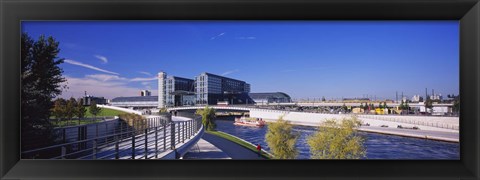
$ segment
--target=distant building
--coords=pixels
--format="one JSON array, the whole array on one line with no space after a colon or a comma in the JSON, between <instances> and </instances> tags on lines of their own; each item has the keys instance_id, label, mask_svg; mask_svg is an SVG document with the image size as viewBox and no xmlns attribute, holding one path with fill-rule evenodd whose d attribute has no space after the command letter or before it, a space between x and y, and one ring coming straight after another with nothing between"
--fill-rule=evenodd
<instances>
[{"instance_id":1,"label":"distant building","mask_svg":"<svg viewBox=\"0 0 480 180\"><path fill-rule=\"evenodd\" d=\"M196 99L195 104L216 104L221 101L227 101L231 104L240 104L253 103L248 94L250 90L250 85L246 82L213 74L207 73L205 72L196 77L195 78L195 91Z\"/></svg>"},{"instance_id":2,"label":"distant building","mask_svg":"<svg viewBox=\"0 0 480 180\"><path fill-rule=\"evenodd\" d=\"M127 108L135 109L150 108L156 108L158 105L158 96L135 96L133 97L117 97L111 100L110 104L113 106Z\"/></svg>"},{"instance_id":3,"label":"distant building","mask_svg":"<svg viewBox=\"0 0 480 180\"><path fill-rule=\"evenodd\" d=\"M420 102L421 100L421 96L419 95L414 95L411 99L412 102Z\"/></svg>"},{"instance_id":4,"label":"distant building","mask_svg":"<svg viewBox=\"0 0 480 180\"><path fill-rule=\"evenodd\" d=\"M83 105L86 106L90 106L93 101L97 102L95 103L98 104L103 105L108 104L108 100L103 97L96 97L88 95L87 95L82 98L83 100Z\"/></svg>"},{"instance_id":5,"label":"distant building","mask_svg":"<svg viewBox=\"0 0 480 180\"><path fill-rule=\"evenodd\" d=\"M158 75L158 108L162 108L166 106L166 82L167 74L164 72L159 72Z\"/></svg>"},{"instance_id":6,"label":"distant building","mask_svg":"<svg viewBox=\"0 0 480 180\"><path fill-rule=\"evenodd\" d=\"M291 98L288 94L281 92L267 92L265 93L249 93L250 98L257 104L278 103L288 103L292 102Z\"/></svg>"},{"instance_id":7,"label":"distant building","mask_svg":"<svg viewBox=\"0 0 480 180\"><path fill-rule=\"evenodd\" d=\"M140 92L140 96L151 96L151 92L147 90L143 90Z\"/></svg>"},{"instance_id":8,"label":"distant building","mask_svg":"<svg viewBox=\"0 0 480 180\"><path fill-rule=\"evenodd\" d=\"M360 103L366 102L370 102L370 99L368 98L343 98L343 100L342 98L343 102L353 103L357 103L362 102Z\"/></svg>"},{"instance_id":9,"label":"distant building","mask_svg":"<svg viewBox=\"0 0 480 180\"><path fill-rule=\"evenodd\" d=\"M443 100L443 98L441 94L434 94L430 96L430 99L433 100L441 100L439 101Z\"/></svg>"}]
</instances>

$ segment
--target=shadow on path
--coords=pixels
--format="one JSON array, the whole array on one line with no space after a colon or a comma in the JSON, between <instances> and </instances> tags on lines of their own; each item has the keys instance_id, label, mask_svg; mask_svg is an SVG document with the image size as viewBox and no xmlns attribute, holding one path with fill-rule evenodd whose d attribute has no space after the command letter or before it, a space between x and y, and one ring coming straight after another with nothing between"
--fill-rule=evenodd
<instances>
[{"instance_id":1,"label":"shadow on path","mask_svg":"<svg viewBox=\"0 0 480 180\"><path fill-rule=\"evenodd\" d=\"M220 149L233 159L264 159L263 157L259 157L257 153L250 150L242 146L230 141L220 137L206 133L205 132L202 138Z\"/></svg>"}]
</instances>

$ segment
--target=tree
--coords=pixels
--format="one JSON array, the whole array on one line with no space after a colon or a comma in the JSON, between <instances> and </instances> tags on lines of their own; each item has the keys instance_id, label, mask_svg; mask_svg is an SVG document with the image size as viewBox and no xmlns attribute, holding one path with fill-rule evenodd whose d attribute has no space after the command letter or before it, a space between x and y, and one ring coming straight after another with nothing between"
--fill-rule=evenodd
<instances>
[{"instance_id":1,"label":"tree","mask_svg":"<svg viewBox=\"0 0 480 180\"><path fill-rule=\"evenodd\" d=\"M61 98L59 98L54 101L54 105L52 109L52 115L57 119L57 123L63 119L64 117L65 119L65 111L66 103L65 99Z\"/></svg>"},{"instance_id":2,"label":"tree","mask_svg":"<svg viewBox=\"0 0 480 180\"><path fill-rule=\"evenodd\" d=\"M83 99L79 99L78 104L77 102L76 112L76 116L80 119L84 118L86 114L86 110L87 111L85 107L83 105Z\"/></svg>"},{"instance_id":3,"label":"tree","mask_svg":"<svg viewBox=\"0 0 480 180\"><path fill-rule=\"evenodd\" d=\"M383 109L384 108L382 104L382 102L379 102L378 108L382 108Z\"/></svg>"},{"instance_id":4,"label":"tree","mask_svg":"<svg viewBox=\"0 0 480 180\"><path fill-rule=\"evenodd\" d=\"M322 102L325 102L326 100L324 96L322 98Z\"/></svg>"},{"instance_id":5,"label":"tree","mask_svg":"<svg viewBox=\"0 0 480 180\"><path fill-rule=\"evenodd\" d=\"M294 159L298 156L298 151L295 146L296 143L299 136L299 134L293 132L293 126L290 122L283 120L283 117L280 117L277 121L269 124L267 132L265 136L265 140L270 148L270 150L273 155L275 159Z\"/></svg>"},{"instance_id":6,"label":"tree","mask_svg":"<svg viewBox=\"0 0 480 180\"><path fill-rule=\"evenodd\" d=\"M386 108L388 108L387 103L385 101L383 107Z\"/></svg>"},{"instance_id":7,"label":"tree","mask_svg":"<svg viewBox=\"0 0 480 180\"><path fill-rule=\"evenodd\" d=\"M204 126L205 128L206 126L206 130L211 131L215 130L216 126L214 119L215 117L215 110L212 108L210 108L207 106L206 105L204 109L198 109L195 113L202 116L202 122Z\"/></svg>"},{"instance_id":8,"label":"tree","mask_svg":"<svg viewBox=\"0 0 480 180\"><path fill-rule=\"evenodd\" d=\"M97 105L95 101L91 101L91 103L89 109L90 112L93 116L94 114L94 118L96 121L96 116L100 113L102 109L99 107L97 107Z\"/></svg>"},{"instance_id":9,"label":"tree","mask_svg":"<svg viewBox=\"0 0 480 180\"><path fill-rule=\"evenodd\" d=\"M65 114L67 118L67 122L69 121L75 116L76 112L77 103L75 99L73 97L68 100L67 101L65 109Z\"/></svg>"},{"instance_id":10,"label":"tree","mask_svg":"<svg viewBox=\"0 0 480 180\"><path fill-rule=\"evenodd\" d=\"M430 109L430 113L433 113L433 102L428 96L424 104L424 105L426 109L426 112L429 108Z\"/></svg>"},{"instance_id":11,"label":"tree","mask_svg":"<svg viewBox=\"0 0 480 180\"><path fill-rule=\"evenodd\" d=\"M342 107L343 111L346 112L347 112L348 108L345 104L345 102Z\"/></svg>"},{"instance_id":12,"label":"tree","mask_svg":"<svg viewBox=\"0 0 480 180\"><path fill-rule=\"evenodd\" d=\"M167 108L164 107L159 110L159 114L165 113L169 113L168 112Z\"/></svg>"},{"instance_id":13,"label":"tree","mask_svg":"<svg viewBox=\"0 0 480 180\"><path fill-rule=\"evenodd\" d=\"M360 108L360 109L364 109L363 103L361 103Z\"/></svg>"},{"instance_id":14,"label":"tree","mask_svg":"<svg viewBox=\"0 0 480 180\"><path fill-rule=\"evenodd\" d=\"M57 57L60 51L58 42L52 37L40 36L37 41L34 40L25 33L22 33L21 38L21 113L21 141L22 151L47 145L53 142L54 137L50 120L50 116L53 105L52 99L61 94L63 88L66 88L65 82L66 80L62 75L63 71L59 66L64 60ZM37 141L31 138L42 138L41 142Z\"/></svg>"},{"instance_id":15,"label":"tree","mask_svg":"<svg viewBox=\"0 0 480 180\"><path fill-rule=\"evenodd\" d=\"M362 123L355 118L357 117L353 117L349 119L343 119L341 124L337 123L336 120L328 120L321 125L316 133L309 137L308 136L307 142L310 147L311 159L358 159L366 156L366 150L363 145L364 141L362 137L358 135L356 128Z\"/></svg>"}]
</instances>

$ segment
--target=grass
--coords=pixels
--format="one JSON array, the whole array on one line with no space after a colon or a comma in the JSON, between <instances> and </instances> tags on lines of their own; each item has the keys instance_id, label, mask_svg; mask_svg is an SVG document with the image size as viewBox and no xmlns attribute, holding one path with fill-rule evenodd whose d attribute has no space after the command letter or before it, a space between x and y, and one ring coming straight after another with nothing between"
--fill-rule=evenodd
<instances>
[{"instance_id":1,"label":"grass","mask_svg":"<svg viewBox=\"0 0 480 180\"><path fill-rule=\"evenodd\" d=\"M220 137L233 142L242 146L256 153L257 153L257 151L256 146L253 145L243 141L239 139L239 138L223 132L217 131L205 131L206 133ZM272 159L269 154L266 153L262 151L261 154L262 157L266 159Z\"/></svg>"},{"instance_id":2,"label":"grass","mask_svg":"<svg viewBox=\"0 0 480 180\"><path fill-rule=\"evenodd\" d=\"M100 108L102 109L100 113L96 116L96 118L100 119L95 121L91 120L80 120L80 124L78 120L63 120L57 123L57 122L54 116L51 116L50 118L52 122L53 125L57 127L70 126L82 125L87 124L102 122L101 117L105 117L120 116L118 115L123 114L126 112L104 108ZM92 118L94 117L90 112L89 107L85 107L86 111L85 118Z\"/></svg>"},{"instance_id":3,"label":"grass","mask_svg":"<svg viewBox=\"0 0 480 180\"><path fill-rule=\"evenodd\" d=\"M127 113L125 112L124 112L116 110L109 109L105 108L100 108L102 109L100 113L96 116L98 117L105 116L118 116L120 114ZM88 107L86 107L86 117L94 117L90 112Z\"/></svg>"},{"instance_id":4,"label":"grass","mask_svg":"<svg viewBox=\"0 0 480 180\"><path fill-rule=\"evenodd\" d=\"M88 124L103 122L103 120L94 120L96 121L90 120L80 120L80 122L79 124L79 120L72 120L66 121L68 120L63 120L58 122L56 121L52 121L52 124L57 127L72 126Z\"/></svg>"}]
</instances>

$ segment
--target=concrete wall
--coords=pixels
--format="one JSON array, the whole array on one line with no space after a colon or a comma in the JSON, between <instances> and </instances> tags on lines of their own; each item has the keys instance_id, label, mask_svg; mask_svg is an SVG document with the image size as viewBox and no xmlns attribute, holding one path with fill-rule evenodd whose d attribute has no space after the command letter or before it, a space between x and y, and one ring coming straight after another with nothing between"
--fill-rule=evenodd
<instances>
[{"instance_id":1,"label":"concrete wall","mask_svg":"<svg viewBox=\"0 0 480 180\"><path fill-rule=\"evenodd\" d=\"M283 119L289 121L296 122L296 124L311 125L316 126L328 119L335 119L340 120L343 118L351 117L349 116L351 115L332 114L307 113L303 112L289 112L285 111L267 110L251 110L250 113L250 117L257 118L261 118L265 120L270 121L279 119L279 117L283 116Z\"/></svg>"},{"instance_id":2,"label":"concrete wall","mask_svg":"<svg viewBox=\"0 0 480 180\"><path fill-rule=\"evenodd\" d=\"M124 112L138 114L138 115L142 115L143 114L139 111L137 111L130 109L124 108L111 106L103 105L98 105L97 103L97 107L109 109L116 110Z\"/></svg>"}]
</instances>

